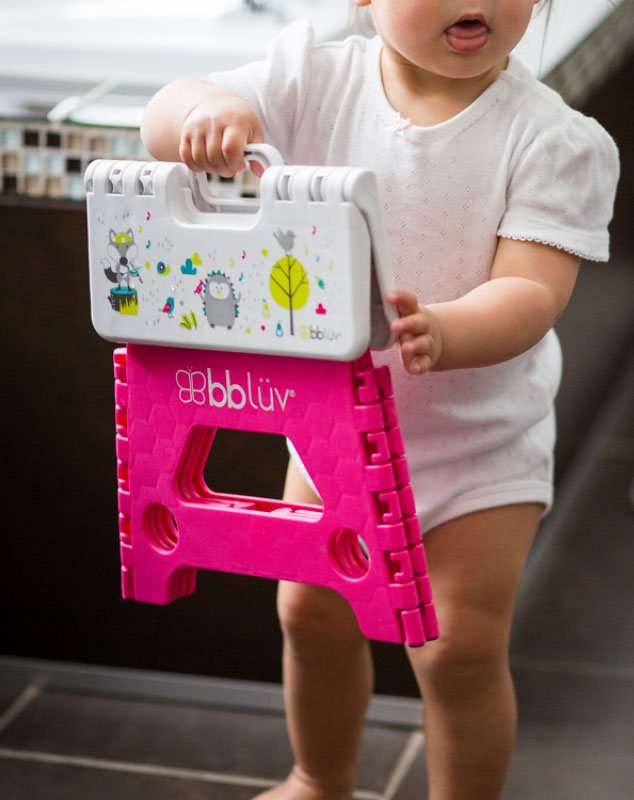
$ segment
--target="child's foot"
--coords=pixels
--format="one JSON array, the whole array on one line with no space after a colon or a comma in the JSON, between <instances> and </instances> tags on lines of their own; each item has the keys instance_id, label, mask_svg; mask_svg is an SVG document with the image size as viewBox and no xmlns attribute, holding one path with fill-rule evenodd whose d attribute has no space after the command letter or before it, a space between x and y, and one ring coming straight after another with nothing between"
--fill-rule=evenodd
<instances>
[{"instance_id":1,"label":"child's foot","mask_svg":"<svg viewBox=\"0 0 634 800\"><path fill-rule=\"evenodd\" d=\"M318 787L303 777L295 767L284 782L256 796L251 800L351 800L353 792L346 790L330 790Z\"/></svg>"}]
</instances>

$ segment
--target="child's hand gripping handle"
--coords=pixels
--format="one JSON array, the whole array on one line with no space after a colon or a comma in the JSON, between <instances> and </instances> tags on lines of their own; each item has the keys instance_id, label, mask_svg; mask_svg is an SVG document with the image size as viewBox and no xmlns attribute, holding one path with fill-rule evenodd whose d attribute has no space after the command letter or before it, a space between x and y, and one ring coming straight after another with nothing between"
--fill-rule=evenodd
<instances>
[{"instance_id":1,"label":"child's hand gripping handle","mask_svg":"<svg viewBox=\"0 0 634 800\"><path fill-rule=\"evenodd\" d=\"M197 205L202 201L206 205L215 207L219 210L243 210L247 207L260 204L257 200L251 200L244 198L235 198L235 199L219 197L212 193L205 172L191 172L193 196L198 200ZM254 144L249 145L244 151L245 159L250 165L255 163L264 171L273 166L280 166L285 163L280 153L272 146L265 144Z\"/></svg>"}]
</instances>

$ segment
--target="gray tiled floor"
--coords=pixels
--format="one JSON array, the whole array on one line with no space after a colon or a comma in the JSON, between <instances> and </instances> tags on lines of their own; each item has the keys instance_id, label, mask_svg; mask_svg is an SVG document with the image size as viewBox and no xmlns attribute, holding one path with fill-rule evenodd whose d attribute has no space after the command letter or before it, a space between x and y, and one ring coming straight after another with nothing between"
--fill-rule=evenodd
<instances>
[{"instance_id":1,"label":"gray tiled floor","mask_svg":"<svg viewBox=\"0 0 634 800\"><path fill-rule=\"evenodd\" d=\"M21 762L13 760L3 764L0 776L0 789L4 798L15 800L43 798L47 800L69 800L73 798L100 798L115 797L119 800L141 800L148 797L155 800L208 800L215 798L226 800L249 800L257 790L250 786L216 784L200 779L190 780L186 778L136 774L129 771L114 771L110 769L96 769L91 767L39 764L26 761Z\"/></svg>"},{"instance_id":2,"label":"gray tiled floor","mask_svg":"<svg viewBox=\"0 0 634 800\"><path fill-rule=\"evenodd\" d=\"M218 773L238 779L247 777L265 786L281 779L287 772L291 759L282 715L258 713L252 710L218 709L106 696L77 695L51 690L41 692L0 737L0 746L9 750L54 753L62 758L76 758L118 763L134 762L157 768L168 766L172 771L193 770L207 774ZM386 778L407 741L407 732L371 726L366 730L366 740L359 778L359 789L379 794Z\"/></svg>"},{"instance_id":3,"label":"gray tiled floor","mask_svg":"<svg viewBox=\"0 0 634 800\"><path fill-rule=\"evenodd\" d=\"M222 707L156 699L139 698L124 692L80 691L32 682L20 685L16 677L21 664L13 662L0 671L3 681L3 716L0 720L0 797L34 800L40 798L104 798L113 790L119 797L214 798L225 800L248 797L284 778L291 762L279 696L279 711ZM370 722L366 729L359 775L359 797L379 798L411 749L412 732L404 725ZM407 701L394 700L394 712ZM415 735L416 752L420 751L419 734ZM208 682L213 696L214 685Z\"/></svg>"}]
</instances>

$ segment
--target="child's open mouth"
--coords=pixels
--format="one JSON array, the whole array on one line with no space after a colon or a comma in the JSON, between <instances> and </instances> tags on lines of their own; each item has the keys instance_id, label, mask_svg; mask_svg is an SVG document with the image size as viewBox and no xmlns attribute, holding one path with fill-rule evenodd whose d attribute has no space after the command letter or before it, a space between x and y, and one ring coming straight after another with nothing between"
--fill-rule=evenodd
<instances>
[{"instance_id":1,"label":"child's open mouth","mask_svg":"<svg viewBox=\"0 0 634 800\"><path fill-rule=\"evenodd\" d=\"M468 54L477 52L484 48L488 41L489 33L489 29L483 20L476 18L465 18L453 24L445 30L446 38L450 48L459 53Z\"/></svg>"}]
</instances>

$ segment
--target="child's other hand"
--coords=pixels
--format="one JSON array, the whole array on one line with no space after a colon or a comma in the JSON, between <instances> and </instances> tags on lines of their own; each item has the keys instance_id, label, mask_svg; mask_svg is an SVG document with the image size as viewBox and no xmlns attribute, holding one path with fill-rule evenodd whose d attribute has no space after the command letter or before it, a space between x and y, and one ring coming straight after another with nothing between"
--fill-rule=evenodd
<instances>
[{"instance_id":1,"label":"child's other hand","mask_svg":"<svg viewBox=\"0 0 634 800\"><path fill-rule=\"evenodd\" d=\"M402 363L407 372L411 374L420 375L435 367L442 353L442 333L440 324L436 316L429 308L418 303L416 296L412 292L404 291L394 291L387 295L386 300L397 308L400 317L393 322L391 328L394 334L399 337Z\"/></svg>"},{"instance_id":2,"label":"child's other hand","mask_svg":"<svg viewBox=\"0 0 634 800\"><path fill-rule=\"evenodd\" d=\"M189 169L196 172L212 172L228 179L245 168L244 151L247 144L264 142L263 130L259 118L247 102L237 96L220 94L200 102L187 114L182 124L179 148L179 156Z\"/></svg>"}]
</instances>

